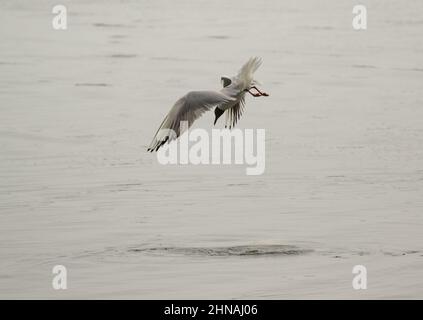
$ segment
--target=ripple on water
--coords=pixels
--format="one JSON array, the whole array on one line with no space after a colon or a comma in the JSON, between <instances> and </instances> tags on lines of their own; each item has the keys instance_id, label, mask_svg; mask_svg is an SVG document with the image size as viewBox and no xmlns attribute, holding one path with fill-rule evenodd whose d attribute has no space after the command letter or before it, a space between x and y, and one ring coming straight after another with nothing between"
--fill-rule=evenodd
<instances>
[{"instance_id":1,"label":"ripple on water","mask_svg":"<svg viewBox=\"0 0 423 320\"><path fill-rule=\"evenodd\" d=\"M242 245L240 246L218 247L170 247L136 248L130 248L128 251L132 253L141 253L163 255L178 255L201 256L274 256L278 255L283 256L290 256L306 254L313 250L301 248L291 245Z\"/></svg>"}]
</instances>

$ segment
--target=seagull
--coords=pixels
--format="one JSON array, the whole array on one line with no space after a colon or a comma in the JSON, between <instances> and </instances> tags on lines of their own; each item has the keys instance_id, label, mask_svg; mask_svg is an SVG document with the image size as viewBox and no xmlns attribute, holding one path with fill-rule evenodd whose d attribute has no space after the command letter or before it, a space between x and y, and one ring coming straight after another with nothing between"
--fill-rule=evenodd
<instances>
[{"instance_id":1,"label":"seagull","mask_svg":"<svg viewBox=\"0 0 423 320\"><path fill-rule=\"evenodd\" d=\"M260 58L256 57L252 57L243 65L236 76L232 77L222 76L221 80L223 88L219 91L191 91L179 99L173 106L162 122L147 150L150 152L157 151L166 143L178 138L182 133L192 125L194 121L207 111L214 109L215 118L214 125L217 121L224 113L226 114L225 127L230 129L234 127L244 111L245 105L245 95L248 91L253 97L268 96L268 94L260 90L256 87L259 83L253 77L254 72L258 69L262 62ZM180 125L182 121L186 121L187 126Z\"/></svg>"}]
</instances>

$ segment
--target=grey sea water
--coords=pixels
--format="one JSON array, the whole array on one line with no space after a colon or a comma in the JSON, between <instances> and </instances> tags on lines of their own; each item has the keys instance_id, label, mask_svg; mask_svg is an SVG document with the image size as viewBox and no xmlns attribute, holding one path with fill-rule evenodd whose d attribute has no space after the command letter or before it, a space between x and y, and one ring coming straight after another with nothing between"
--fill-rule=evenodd
<instances>
[{"instance_id":1,"label":"grey sea water","mask_svg":"<svg viewBox=\"0 0 423 320\"><path fill-rule=\"evenodd\" d=\"M423 91L423 3L419 1L364 1L368 11L368 30L356 31L351 27L353 1L147 1L60 1L68 9L68 30L59 32L51 27L53 1L1 0L0 7L0 298L269 298L423 298ZM259 176L246 176L244 166L163 166L146 149L159 124L175 100L190 90L219 89L221 75L233 75L251 55L264 58L256 77L271 97L264 99L247 98L247 109L237 127L266 129L266 172ZM68 270L68 289L60 292L52 289L52 267L63 264ZM352 267L363 264L368 270L368 289L357 291L352 288ZM193 127L212 129L213 113L205 114Z\"/></svg>"}]
</instances>

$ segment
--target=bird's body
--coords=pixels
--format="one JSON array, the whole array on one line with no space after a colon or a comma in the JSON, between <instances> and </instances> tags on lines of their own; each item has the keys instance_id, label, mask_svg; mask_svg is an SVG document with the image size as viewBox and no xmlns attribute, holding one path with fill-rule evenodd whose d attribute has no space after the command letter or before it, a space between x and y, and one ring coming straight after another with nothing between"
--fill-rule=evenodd
<instances>
[{"instance_id":1,"label":"bird's body","mask_svg":"<svg viewBox=\"0 0 423 320\"><path fill-rule=\"evenodd\" d=\"M166 116L156 133L147 151L157 151L164 143L169 142L177 138L197 119L205 112L215 108L215 123L220 116L226 112L226 126L230 128L234 126L241 115L245 106L245 95L247 91L254 96L267 96L267 94L260 91L254 86L258 83L253 79L253 75L261 63L260 58L251 58L240 70L235 77L221 77L223 88L219 91L193 91L189 92L177 101ZM248 91L254 87L259 93L255 94ZM180 125L184 120L187 124L187 126Z\"/></svg>"}]
</instances>

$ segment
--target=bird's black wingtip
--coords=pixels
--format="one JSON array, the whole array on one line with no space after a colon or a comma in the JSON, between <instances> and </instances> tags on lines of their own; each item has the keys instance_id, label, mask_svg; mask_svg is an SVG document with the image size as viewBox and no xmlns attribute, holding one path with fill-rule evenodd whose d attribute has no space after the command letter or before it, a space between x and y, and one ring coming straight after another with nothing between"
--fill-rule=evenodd
<instances>
[{"instance_id":1,"label":"bird's black wingtip","mask_svg":"<svg viewBox=\"0 0 423 320\"><path fill-rule=\"evenodd\" d=\"M159 142L159 143L152 147L150 147L146 150L149 152L154 153L152 152L157 152L165 143L169 141L169 137L166 137L164 140L160 141Z\"/></svg>"}]
</instances>

